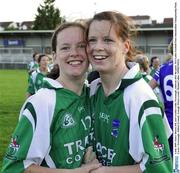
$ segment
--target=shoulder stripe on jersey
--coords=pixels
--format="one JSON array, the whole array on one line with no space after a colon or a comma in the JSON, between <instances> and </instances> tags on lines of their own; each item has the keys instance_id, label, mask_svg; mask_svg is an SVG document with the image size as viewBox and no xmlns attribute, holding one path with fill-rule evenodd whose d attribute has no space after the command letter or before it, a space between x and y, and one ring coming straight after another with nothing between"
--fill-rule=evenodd
<instances>
[{"instance_id":1,"label":"shoulder stripe on jersey","mask_svg":"<svg viewBox=\"0 0 180 173\"><path fill-rule=\"evenodd\" d=\"M148 108L144 110L144 114L143 114L141 119L140 122L140 127L142 130L143 125L146 120L146 117L150 115L157 115L161 116L161 112L160 108L156 107L152 107Z\"/></svg>"},{"instance_id":2,"label":"shoulder stripe on jersey","mask_svg":"<svg viewBox=\"0 0 180 173\"><path fill-rule=\"evenodd\" d=\"M140 109L138 119L139 127L140 125L140 123L143 116L145 110L151 108L155 107L153 108L159 108L161 114L162 116L162 112L158 103L159 102L157 102L154 100L149 100L145 102L144 102ZM153 112L152 113L153 115Z\"/></svg>"},{"instance_id":3,"label":"shoulder stripe on jersey","mask_svg":"<svg viewBox=\"0 0 180 173\"><path fill-rule=\"evenodd\" d=\"M35 124L34 119L31 113L28 109L25 109L23 112L23 114L31 123L33 130L34 132L35 130Z\"/></svg>"},{"instance_id":4,"label":"shoulder stripe on jersey","mask_svg":"<svg viewBox=\"0 0 180 173\"><path fill-rule=\"evenodd\" d=\"M31 76L32 78L33 83L35 84L36 79L38 72L36 71L34 71Z\"/></svg>"},{"instance_id":5,"label":"shoulder stripe on jersey","mask_svg":"<svg viewBox=\"0 0 180 173\"><path fill-rule=\"evenodd\" d=\"M25 105L24 110L27 109L29 110L34 120L35 124L35 130L36 128L37 120L36 113L33 106L30 102L29 102Z\"/></svg>"}]
</instances>

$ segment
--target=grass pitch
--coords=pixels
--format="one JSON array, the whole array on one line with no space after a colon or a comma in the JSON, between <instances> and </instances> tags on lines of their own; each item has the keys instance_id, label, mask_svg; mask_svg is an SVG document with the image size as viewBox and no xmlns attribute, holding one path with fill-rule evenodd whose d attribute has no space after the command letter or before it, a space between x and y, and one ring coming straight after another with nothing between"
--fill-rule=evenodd
<instances>
[{"instance_id":1,"label":"grass pitch","mask_svg":"<svg viewBox=\"0 0 180 173\"><path fill-rule=\"evenodd\" d=\"M10 141L11 135L14 130L18 120L19 114L20 109L25 100L28 81L28 75L26 70L0 70L0 169L1 171L2 163L2 159L5 153L7 147Z\"/></svg>"}]
</instances>

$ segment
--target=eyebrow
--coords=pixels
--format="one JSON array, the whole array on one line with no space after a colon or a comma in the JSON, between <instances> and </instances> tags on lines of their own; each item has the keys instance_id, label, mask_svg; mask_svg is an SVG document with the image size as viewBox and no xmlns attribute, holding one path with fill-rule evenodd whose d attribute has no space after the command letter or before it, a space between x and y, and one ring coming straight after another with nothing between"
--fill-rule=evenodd
<instances>
[{"instance_id":1,"label":"eyebrow","mask_svg":"<svg viewBox=\"0 0 180 173\"><path fill-rule=\"evenodd\" d=\"M75 43L78 44L86 43L86 41L81 41L79 42ZM71 43L64 43L61 45L71 45Z\"/></svg>"},{"instance_id":2,"label":"eyebrow","mask_svg":"<svg viewBox=\"0 0 180 173\"><path fill-rule=\"evenodd\" d=\"M67 46L71 44L65 43L64 43L59 46Z\"/></svg>"}]
</instances>

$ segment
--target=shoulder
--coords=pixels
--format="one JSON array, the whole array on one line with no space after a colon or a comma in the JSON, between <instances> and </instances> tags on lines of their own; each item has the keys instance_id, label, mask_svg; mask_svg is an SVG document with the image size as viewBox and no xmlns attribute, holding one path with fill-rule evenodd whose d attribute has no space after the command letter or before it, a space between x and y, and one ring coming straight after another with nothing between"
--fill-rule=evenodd
<instances>
[{"instance_id":1,"label":"shoulder","mask_svg":"<svg viewBox=\"0 0 180 173\"><path fill-rule=\"evenodd\" d=\"M32 61L28 64L31 66L35 65L34 64L34 61Z\"/></svg>"},{"instance_id":2,"label":"shoulder","mask_svg":"<svg viewBox=\"0 0 180 173\"><path fill-rule=\"evenodd\" d=\"M167 62L160 67L160 71L163 73L166 69L172 69L173 71L173 61L169 61Z\"/></svg>"},{"instance_id":3,"label":"shoulder","mask_svg":"<svg viewBox=\"0 0 180 173\"><path fill-rule=\"evenodd\" d=\"M141 79L129 86L125 89L124 94L124 100L129 101L127 100L131 101L135 101L133 102L136 103L142 104L144 101L149 100L156 100L157 102L157 98L153 91L147 82L142 78Z\"/></svg>"},{"instance_id":4,"label":"shoulder","mask_svg":"<svg viewBox=\"0 0 180 173\"><path fill-rule=\"evenodd\" d=\"M40 104L45 103L51 103L54 99L55 101L55 94L56 96L55 90L52 89L42 88L39 90L38 90L36 94L30 97L32 98L29 100L35 103L37 102L38 103L42 103Z\"/></svg>"},{"instance_id":5,"label":"shoulder","mask_svg":"<svg viewBox=\"0 0 180 173\"><path fill-rule=\"evenodd\" d=\"M40 119L43 118L47 117L52 118L53 116L54 111L56 103L56 94L55 90L43 88L41 88L33 95L28 98L25 105L29 104L33 108L35 113Z\"/></svg>"},{"instance_id":6,"label":"shoulder","mask_svg":"<svg viewBox=\"0 0 180 173\"><path fill-rule=\"evenodd\" d=\"M21 109L20 112L19 120L23 118L21 117L26 117L32 125L32 126L34 130L36 129L38 130L42 128L42 125L47 128L51 123L53 119L56 102L55 91L46 89L40 89L37 93L29 97L24 104Z\"/></svg>"},{"instance_id":7,"label":"shoulder","mask_svg":"<svg viewBox=\"0 0 180 173\"><path fill-rule=\"evenodd\" d=\"M158 98L157 97L154 93L150 86L148 84L144 79L140 79L140 80L131 85L125 89L124 94L123 100L125 108L126 111L128 116L131 120L131 125L140 124L142 118L144 121L144 118L147 116L156 114L161 115L162 112L161 111Z\"/></svg>"},{"instance_id":8,"label":"shoulder","mask_svg":"<svg viewBox=\"0 0 180 173\"><path fill-rule=\"evenodd\" d=\"M161 66L157 73L157 74L159 77L159 78L163 79L164 77L168 75L172 75L173 73L173 62L171 61L169 61L167 62Z\"/></svg>"},{"instance_id":9,"label":"shoulder","mask_svg":"<svg viewBox=\"0 0 180 173\"><path fill-rule=\"evenodd\" d=\"M28 105L26 104L31 105L32 108L34 109L35 113L39 115L39 116L44 115L49 113L53 114L55 108L56 102L56 94L55 90L45 89L47 88L41 88L41 89L37 91L34 95L30 96L26 101L23 107L25 107ZM24 109L25 108L22 108L22 112Z\"/></svg>"},{"instance_id":10,"label":"shoulder","mask_svg":"<svg viewBox=\"0 0 180 173\"><path fill-rule=\"evenodd\" d=\"M152 80L154 78L152 76L148 75L146 75L145 78L146 78L148 82Z\"/></svg>"},{"instance_id":11,"label":"shoulder","mask_svg":"<svg viewBox=\"0 0 180 173\"><path fill-rule=\"evenodd\" d=\"M36 70L32 72L31 75L32 78L36 78L36 77L38 73Z\"/></svg>"}]
</instances>

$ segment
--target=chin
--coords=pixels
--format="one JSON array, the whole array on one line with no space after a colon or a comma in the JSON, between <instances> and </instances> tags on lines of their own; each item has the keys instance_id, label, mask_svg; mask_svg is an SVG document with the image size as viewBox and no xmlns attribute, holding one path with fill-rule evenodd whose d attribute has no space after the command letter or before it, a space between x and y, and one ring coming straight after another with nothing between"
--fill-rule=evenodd
<instances>
[{"instance_id":1,"label":"chin","mask_svg":"<svg viewBox=\"0 0 180 173\"><path fill-rule=\"evenodd\" d=\"M84 73L78 72L72 72L70 75L74 77L83 77L84 75Z\"/></svg>"},{"instance_id":2,"label":"chin","mask_svg":"<svg viewBox=\"0 0 180 173\"><path fill-rule=\"evenodd\" d=\"M104 71L105 71L107 70L103 67L105 66L93 65L93 69L99 72Z\"/></svg>"}]
</instances>

